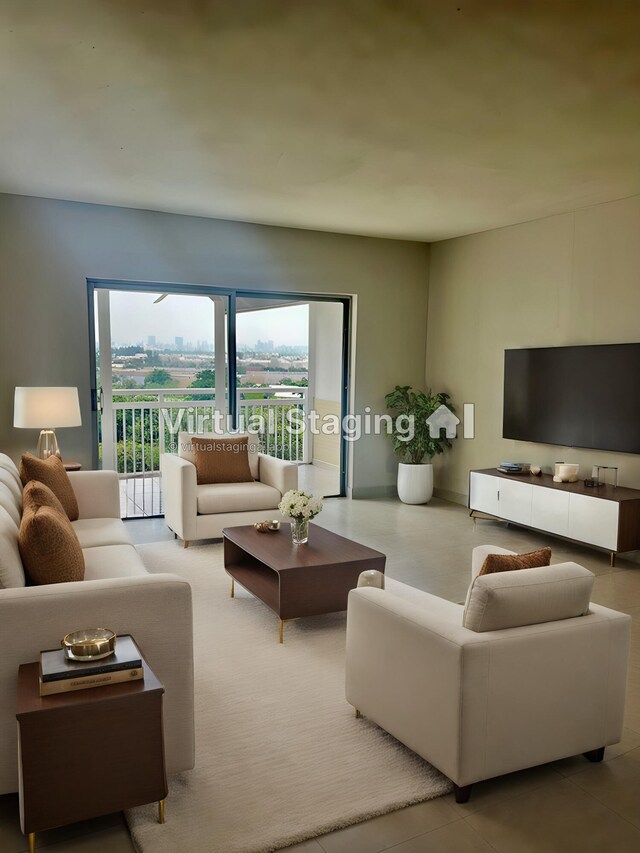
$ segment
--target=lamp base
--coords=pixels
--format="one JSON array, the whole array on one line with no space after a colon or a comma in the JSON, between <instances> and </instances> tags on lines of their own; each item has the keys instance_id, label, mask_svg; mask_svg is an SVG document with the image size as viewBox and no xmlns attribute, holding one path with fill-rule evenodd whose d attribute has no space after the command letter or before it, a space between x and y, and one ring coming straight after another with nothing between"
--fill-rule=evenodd
<instances>
[{"instance_id":1,"label":"lamp base","mask_svg":"<svg viewBox=\"0 0 640 853\"><path fill-rule=\"evenodd\" d=\"M55 431L52 429L43 429L40 433L36 450L36 455L42 459L46 459L54 455L61 457Z\"/></svg>"}]
</instances>

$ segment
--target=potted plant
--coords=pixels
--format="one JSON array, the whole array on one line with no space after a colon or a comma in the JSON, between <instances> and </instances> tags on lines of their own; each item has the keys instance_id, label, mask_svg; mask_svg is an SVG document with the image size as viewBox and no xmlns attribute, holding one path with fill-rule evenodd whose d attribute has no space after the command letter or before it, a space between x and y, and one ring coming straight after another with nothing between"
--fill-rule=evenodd
<instances>
[{"instance_id":1,"label":"potted plant","mask_svg":"<svg viewBox=\"0 0 640 853\"><path fill-rule=\"evenodd\" d=\"M453 413L453 408L449 403L449 395L442 392L437 393L417 391L410 386L397 386L385 398L386 407L393 415L391 436L394 448L399 460L397 487L400 500L408 504L420 504L427 503L433 495L433 467L430 460L436 455L451 447L451 442L438 427L438 437L432 437L427 420L442 406L446 406L455 425L459 422Z\"/></svg>"}]
</instances>

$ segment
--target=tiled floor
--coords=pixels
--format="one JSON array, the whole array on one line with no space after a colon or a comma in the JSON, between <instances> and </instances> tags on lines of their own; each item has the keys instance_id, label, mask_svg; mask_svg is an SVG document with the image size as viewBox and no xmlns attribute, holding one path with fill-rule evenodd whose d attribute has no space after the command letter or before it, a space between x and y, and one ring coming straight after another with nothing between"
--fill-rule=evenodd
<instances>
[{"instance_id":1,"label":"tiled floor","mask_svg":"<svg viewBox=\"0 0 640 853\"><path fill-rule=\"evenodd\" d=\"M607 750L603 764L590 764L580 756L477 784L468 805L456 805L452 795L403 809L292 847L288 853L480 853L561 853L623 853L640 850L640 553L629 555L611 570L607 555L497 522L481 521L474 527L463 507L435 500L428 506L410 507L391 500L361 501L328 500L318 523L386 552L389 575L456 602L462 600L467 590L471 548L477 544L495 544L523 551L548 543L553 549L553 561L572 559L596 573L594 601L628 612L634 617L625 732L621 743ZM42 834L37 848L59 853L122 853L134 850L121 815L114 816ZM15 853L27 849L18 824L17 797L0 797L0 851ZM172 537L161 519L129 521L128 528L138 544Z\"/></svg>"}]
</instances>

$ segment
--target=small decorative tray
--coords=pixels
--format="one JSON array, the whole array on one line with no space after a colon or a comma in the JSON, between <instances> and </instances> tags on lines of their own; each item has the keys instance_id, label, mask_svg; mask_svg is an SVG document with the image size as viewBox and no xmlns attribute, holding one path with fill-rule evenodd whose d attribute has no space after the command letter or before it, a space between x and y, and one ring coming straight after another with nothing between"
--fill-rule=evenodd
<instances>
[{"instance_id":1,"label":"small decorative tray","mask_svg":"<svg viewBox=\"0 0 640 853\"><path fill-rule=\"evenodd\" d=\"M89 661L103 659L113 654L115 650L116 635L114 631L104 628L88 628L69 633L61 640L61 645L67 658L78 661Z\"/></svg>"}]
</instances>

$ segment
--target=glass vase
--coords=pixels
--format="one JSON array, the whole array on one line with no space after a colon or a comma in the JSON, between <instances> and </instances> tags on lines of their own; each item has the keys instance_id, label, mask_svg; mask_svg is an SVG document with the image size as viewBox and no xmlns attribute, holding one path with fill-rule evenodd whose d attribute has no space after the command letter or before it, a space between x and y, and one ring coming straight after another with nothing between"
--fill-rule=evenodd
<instances>
[{"instance_id":1,"label":"glass vase","mask_svg":"<svg viewBox=\"0 0 640 853\"><path fill-rule=\"evenodd\" d=\"M309 520L304 518L291 518L291 528L292 540L294 545L305 544L308 540L308 530Z\"/></svg>"}]
</instances>

